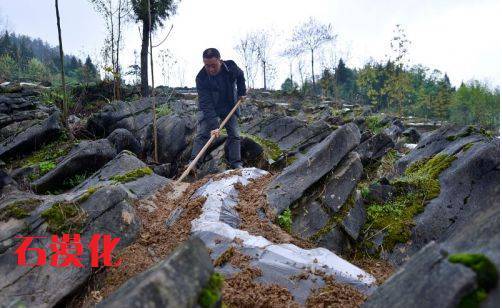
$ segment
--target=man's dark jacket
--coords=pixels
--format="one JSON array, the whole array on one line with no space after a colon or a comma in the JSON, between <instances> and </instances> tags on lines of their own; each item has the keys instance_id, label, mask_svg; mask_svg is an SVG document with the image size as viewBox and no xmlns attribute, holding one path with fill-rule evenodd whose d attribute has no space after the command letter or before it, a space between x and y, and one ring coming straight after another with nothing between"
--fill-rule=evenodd
<instances>
[{"instance_id":1,"label":"man's dark jacket","mask_svg":"<svg viewBox=\"0 0 502 308\"><path fill-rule=\"evenodd\" d=\"M246 96L245 80L243 71L239 68L235 62L231 60L225 60L227 61L222 61L221 72L223 74L226 88L224 92L227 94L225 98L218 101L218 95L212 86L211 79L215 77L209 75L204 68L201 69L196 78L196 86L198 94L199 110L201 110L205 119L212 120L218 116L222 118L228 114L235 105L239 96ZM238 117L240 113L238 109L235 113ZM224 104L220 104L222 100Z\"/></svg>"}]
</instances>

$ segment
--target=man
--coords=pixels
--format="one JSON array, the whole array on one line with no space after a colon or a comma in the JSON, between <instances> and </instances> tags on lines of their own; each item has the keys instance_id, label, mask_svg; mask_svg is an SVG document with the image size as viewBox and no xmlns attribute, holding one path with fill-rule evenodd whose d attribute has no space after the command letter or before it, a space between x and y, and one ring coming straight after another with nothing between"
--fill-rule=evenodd
<instances>
[{"instance_id":1,"label":"man","mask_svg":"<svg viewBox=\"0 0 502 308\"><path fill-rule=\"evenodd\" d=\"M198 94L198 104L199 110L197 126L197 132L191 154L191 160L193 160L209 139L212 134L217 138L220 134L218 129L219 125L218 119L223 120L235 105L238 100L245 98L246 92L245 81L243 71L238 67L234 61L230 60L222 61L218 50L214 48L208 48L203 53L203 57L204 67L201 69L196 78L196 86ZM240 113L238 109L224 126L227 132L226 147L228 150L227 159L232 169L237 169L242 168L240 139L237 119Z\"/></svg>"}]
</instances>

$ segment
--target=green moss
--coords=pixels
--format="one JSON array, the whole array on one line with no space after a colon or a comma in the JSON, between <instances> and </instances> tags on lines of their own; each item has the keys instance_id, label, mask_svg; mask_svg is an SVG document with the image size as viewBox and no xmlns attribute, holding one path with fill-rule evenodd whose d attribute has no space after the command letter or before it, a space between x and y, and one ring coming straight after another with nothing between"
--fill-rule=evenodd
<instances>
[{"instance_id":1,"label":"green moss","mask_svg":"<svg viewBox=\"0 0 502 308\"><path fill-rule=\"evenodd\" d=\"M280 214L277 218L277 223L281 228L289 233L291 233L292 221L292 215L291 210L292 209L288 208Z\"/></svg>"},{"instance_id":2,"label":"green moss","mask_svg":"<svg viewBox=\"0 0 502 308\"><path fill-rule=\"evenodd\" d=\"M423 210L426 202L438 196L440 191L439 175L443 170L447 169L456 158L455 156L439 154L431 158L416 162L409 166L406 170L404 175L395 179L391 183L396 189L396 193L393 199L383 204L376 203L369 205L367 209L368 219L365 227L372 232L376 232L385 231L387 235L384 240L384 249L392 249L397 242L404 243L409 239L414 222L413 218Z\"/></svg>"},{"instance_id":3,"label":"green moss","mask_svg":"<svg viewBox=\"0 0 502 308\"><path fill-rule=\"evenodd\" d=\"M271 160L276 161L283 155L283 152L278 145L278 144L272 141L256 136L257 135L242 134L242 137L246 137L251 139L262 147L263 150L266 157Z\"/></svg>"},{"instance_id":4,"label":"green moss","mask_svg":"<svg viewBox=\"0 0 502 308\"><path fill-rule=\"evenodd\" d=\"M98 187L90 187L78 198L78 202L81 203L87 201L91 195L92 196L98 189Z\"/></svg>"},{"instance_id":5,"label":"green moss","mask_svg":"<svg viewBox=\"0 0 502 308\"><path fill-rule=\"evenodd\" d=\"M125 183L130 182L147 175L150 175L154 172L148 167L143 167L141 168L135 169L120 175L115 175L110 178L110 180L122 183Z\"/></svg>"},{"instance_id":6,"label":"green moss","mask_svg":"<svg viewBox=\"0 0 502 308\"><path fill-rule=\"evenodd\" d=\"M210 277L208 282L201 292L198 302L201 307L206 308L215 307L216 303L220 300L221 296L221 290L223 286L224 278L221 274L214 272Z\"/></svg>"},{"instance_id":7,"label":"green moss","mask_svg":"<svg viewBox=\"0 0 502 308\"><path fill-rule=\"evenodd\" d=\"M158 118L168 115L172 113L172 111L169 105L168 104L164 104L156 108L156 113Z\"/></svg>"},{"instance_id":8,"label":"green moss","mask_svg":"<svg viewBox=\"0 0 502 308\"><path fill-rule=\"evenodd\" d=\"M453 263L460 263L472 269L476 273L479 286L488 290L496 286L498 279L498 271L496 267L485 255L481 254L461 253L453 254L449 256L448 260Z\"/></svg>"},{"instance_id":9,"label":"green moss","mask_svg":"<svg viewBox=\"0 0 502 308\"><path fill-rule=\"evenodd\" d=\"M358 187L361 193L362 198L365 200L369 199L370 193L369 185L367 183L363 183L360 185L358 185Z\"/></svg>"},{"instance_id":10,"label":"green moss","mask_svg":"<svg viewBox=\"0 0 502 308\"><path fill-rule=\"evenodd\" d=\"M473 143L469 143L465 144L462 148L462 151L467 151L472 147Z\"/></svg>"},{"instance_id":11,"label":"green moss","mask_svg":"<svg viewBox=\"0 0 502 308\"><path fill-rule=\"evenodd\" d=\"M48 225L48 231L59 234L68 233L79 233L82 231L85 221L86 217L86 213L80 207L78 203L72 202L57 202L47 209L41 213L41 217L45 220Z\"/></svg>"},{"instance_id":12,"label":"green moss","mask_svg":"<svg viewBox=\"0 0 502 308\"><path fill-rule=\"evenodd\" d=\"M30 216L30 212L32 211L41 203L40 200L34 199L28 199L26 200L21 200L15 201L9 204L0 211L0 221L7 221L11 218L22 219Z\"/></svg>"},{"instance_id":13,"label":"green moss","mask_svg":"<svg viewBox=\"0 0 502 308\"><path fill-rule=\"evenodd\" d=\"M382 124L381 120L382 120L380 116L378 115L373 115L365 118L365 122L367 129L368 129L375 134L377 134L381 132L387 126L386 124Z\"/></svg>"},{"instance_id":14,"label":"green moss","mask_svg":"<svg viewBox=\"0 0 502 308\"><path fill-rule=\"evenodd\" d=\"M474 126L470 125L463 132L456 135L453 135L446 137L446 141L447 140L451 142L456 140L460 138L466 137L471 135L474 133L481 133L481 132L477 130Z\"/></svg>"},{"instance_id":15,"label":"green moss","mask_svg":"<svg viewBox=\"0 0 502 308\"><path fill-rule=\"evenodd\" d=\"M325 226L309 238L309 240L315 243L323 236L330 232L336 225L341 225L343 221L355 204L355 192L352 192L349 196L344 204L328 221Z\"/></svg>"},{"instance_id":16,"label":"green moss","mask_svg":"<svg viewBox=\"0 0 502 308\"><path fill-rule=\"evenodd\" d=\"M448 260L453 263L460 263L472 269L476 273L477 281L477 288L472 292L463 297L458 307L478 307L481 302L487 297L488 292L496 286L499 279L499 274L496 267L485 255L481 254L459 253L457 254L453 254L449 256Z\"/></svg>"},{"instance_id":17,"label":"green moss","mask_svg":"<svg viewBox=\"0 0 502 308\"><path fill-rule=\"evenodd\" d=\"M288 166L295 162L298 158L295 156L290 156L292 157L287 157L286 160L286 166Z\"/></svg>"},{"instance_id":18,"label":"green moss","mask_svg":"<svg viewBox=\"0 0 502 308\"><path fill-rule=\"evenodd\" d=\"M39 165L42 170L44 167L50 171L51 162L55 167L56 160L61 157L66 156L74 145L78 143L77 141L73 142L68 140L63 134L59 139L51 143L45 145L40 149L34 152L34 153L18 162L17 166L21 166L25 167L35 165Z\"/></svg>"}]
</instances>

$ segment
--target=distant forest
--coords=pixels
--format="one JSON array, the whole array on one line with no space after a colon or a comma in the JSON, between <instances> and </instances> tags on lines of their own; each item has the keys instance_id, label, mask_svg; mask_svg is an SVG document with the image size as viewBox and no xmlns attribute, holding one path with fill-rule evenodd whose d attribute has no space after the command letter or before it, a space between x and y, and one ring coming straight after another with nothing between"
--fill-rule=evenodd
<instances>
[{"instance_id":1,"label":"distant forest","mask_svg":"<svg viewBox=\"0 0 502 308\"><path fill-rule=\"evenodd\" d=\"M58 76L60 67L60 59L58 47L52 47L47 43L38 38L34 39L24 35L18 35L5 31L0 36L0 80L17 81L36 81L43 82L47 84L57 84L61 82ZM73 55L64 54L64 63L65 75L69 84L96 82L100 79L98 71L95 65L88 55L84 62L80 59Z\"/></svg>"}]
</instances>

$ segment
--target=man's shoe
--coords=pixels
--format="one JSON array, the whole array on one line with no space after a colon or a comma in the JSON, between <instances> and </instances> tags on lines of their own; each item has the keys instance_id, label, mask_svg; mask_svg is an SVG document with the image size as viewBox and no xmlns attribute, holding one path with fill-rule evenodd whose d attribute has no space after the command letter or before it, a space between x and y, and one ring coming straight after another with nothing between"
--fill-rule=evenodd
<instances>
[{"instance_id":1,"label":"man's shoe","mask_svg":"<svg viewBox=\"0 0 502 308\"><path fill-rule=\"evenodd\" d=\"M237 163L231 166L233 170L234 169L242 169L243 167L242 163Z\"/></svg>"}]
</instances>

